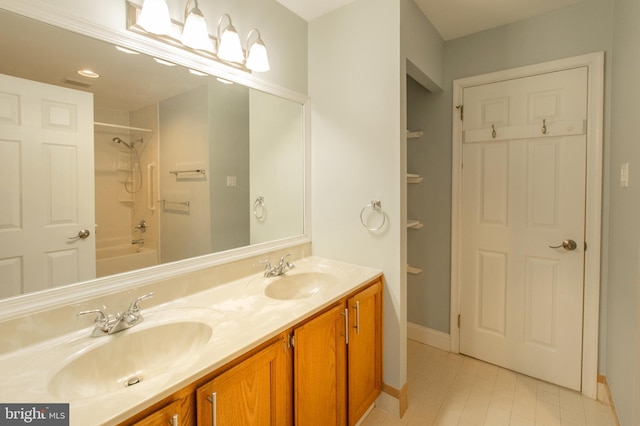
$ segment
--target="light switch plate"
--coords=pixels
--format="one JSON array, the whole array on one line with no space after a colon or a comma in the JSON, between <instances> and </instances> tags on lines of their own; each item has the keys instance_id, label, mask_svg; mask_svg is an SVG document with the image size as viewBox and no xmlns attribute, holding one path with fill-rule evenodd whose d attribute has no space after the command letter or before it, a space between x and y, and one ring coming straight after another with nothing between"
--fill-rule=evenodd
<instances>
[{"instance_id":1,"label":"light switch plate","mask_svg":"<svg viewBox=\"0 0 640 426\"><path fill-rule=\"evenodd\" d=\"M629 186L629 163L622 163L620 167L620 187L621 187L625 188Z\"/></svg>"}]
</instances>

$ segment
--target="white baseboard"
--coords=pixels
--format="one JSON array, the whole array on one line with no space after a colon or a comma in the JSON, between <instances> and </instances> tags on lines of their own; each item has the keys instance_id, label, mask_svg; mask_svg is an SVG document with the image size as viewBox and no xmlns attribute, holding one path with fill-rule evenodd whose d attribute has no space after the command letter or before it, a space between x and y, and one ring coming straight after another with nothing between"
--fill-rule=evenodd
<instances>
[{"instance_id":1,"label":"white baseboard","mask_svg":"<svg viewBox=\"0 0 640 426\"><path fill-rule=\"evenodd\" d=\"M407 338L432 346L445 351L450 351L450 334L445 333L412 323L407 323Z\"/></svg>"}]
</instances>

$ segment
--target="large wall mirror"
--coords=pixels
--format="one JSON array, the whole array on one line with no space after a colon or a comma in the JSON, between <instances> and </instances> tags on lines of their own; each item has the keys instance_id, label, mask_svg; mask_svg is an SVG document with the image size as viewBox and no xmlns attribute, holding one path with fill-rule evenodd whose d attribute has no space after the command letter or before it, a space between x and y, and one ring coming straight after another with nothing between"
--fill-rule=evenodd
<instances>
[{"instance_id":1,"label":"large wall mirror","mask_svg":"<svg viewBox=\"0 0 640 426\"><path fill-rule=\"evenodd\" d=\"M200 72L0 9L0 261L0 295L2 299L214 253L286 240L304 235L305 177L305 121L302 103Z\"/></svg>"}]
</instances>

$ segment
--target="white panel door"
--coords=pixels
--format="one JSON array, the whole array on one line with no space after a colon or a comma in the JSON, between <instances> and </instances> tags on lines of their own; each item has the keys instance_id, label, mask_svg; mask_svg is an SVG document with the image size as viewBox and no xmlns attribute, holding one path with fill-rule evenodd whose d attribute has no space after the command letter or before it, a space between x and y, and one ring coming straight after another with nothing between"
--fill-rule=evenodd
<instances>
[{"instance_id":1,"label":"white panel door","mask_svg":"<svg viewBox=\"0 0 640 426\"><path fill-rule=\"evenodd\" d=\"M586 67L469 88L464 91L464 119L462 188L461 301L460 352L517 371L576 390L581 388L582 327L584 249L586 136L584 132L586 115ZM561 247L564 240L575 241L575 247Z\"/></svg>"},{"instance_id":2,"label":"white panel door","mask_svg":"<svg viewBox=\"0 0 640 426\"><path fill-rule=\"evenodd\" d=\"M8 297L88 279L95 277L95 268L93 142L93 98L92 94L31 81L0 74L0 195L2 199L0 206L0 297ZM87 238L75 238L83 228L91 232Z\"/></svg>"}]
</instances>

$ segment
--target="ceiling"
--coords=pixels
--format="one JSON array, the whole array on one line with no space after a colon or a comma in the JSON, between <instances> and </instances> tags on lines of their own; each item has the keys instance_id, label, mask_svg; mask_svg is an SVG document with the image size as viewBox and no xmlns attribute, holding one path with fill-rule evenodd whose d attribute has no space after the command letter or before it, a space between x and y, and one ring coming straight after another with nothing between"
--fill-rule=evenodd
<instances>
[{"instance_id":1,"label":"ceiling","mask_svg":"<svg viewBox=\"0 0 640 426\"><path fill-rule=\"evenodd\" d=\"M444 40L449 40L524 19L580 2L584 0L414 0L419 7L438 31ZM326 13L350 3L356 0L276 0L280 3L304 19L310 21Z\"/></svg>"}]
</instances>

